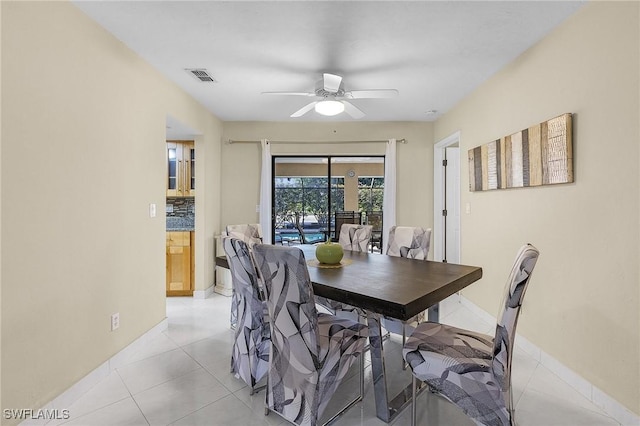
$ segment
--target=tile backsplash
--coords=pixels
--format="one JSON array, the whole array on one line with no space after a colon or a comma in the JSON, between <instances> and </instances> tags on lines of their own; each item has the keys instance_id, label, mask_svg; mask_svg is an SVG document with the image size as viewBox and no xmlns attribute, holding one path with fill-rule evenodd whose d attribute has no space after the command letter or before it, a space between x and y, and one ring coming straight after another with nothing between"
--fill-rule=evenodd
<instances>
[{"instance_id":1,"label":"tile backsplash","mask_svg":"<svg viewBox=\"0 0 640 426\"><path fill-rule=\"evenodd\" d=\"M167 197L166 202L166 217L172 217L193 218L195 214L195 198L171 198Z\"/></svg>"},{"instance_id":2,"label":"tile backsplash","mask_svg":"<svg viewBox=\"0 0 640 426\"><path fill-rule=\"evenodd\" d=\"M166 227L167 231L193 231L195 223L195 198L168 198L166 200Z\"/></svg>"}]
</instances>

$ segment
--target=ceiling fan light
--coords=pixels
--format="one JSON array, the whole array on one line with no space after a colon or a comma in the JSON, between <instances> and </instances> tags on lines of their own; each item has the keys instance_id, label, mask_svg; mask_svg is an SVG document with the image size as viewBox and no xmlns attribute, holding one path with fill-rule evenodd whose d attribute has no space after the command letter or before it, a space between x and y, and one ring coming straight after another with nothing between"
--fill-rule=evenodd
<instances>
[{"instance_id":1,"label":"ceiling fan light","mask_svg":"<svg viewBox=\"0 0 640 426\"><path fill-rule=\"evenodd\" d=\"M315 106L315 111L322 115L329 116L333 116L343 112L345 108L344 104L342 102L335 100L322 100L324 101L317 102Z\"/></svg>"}]
</instances>

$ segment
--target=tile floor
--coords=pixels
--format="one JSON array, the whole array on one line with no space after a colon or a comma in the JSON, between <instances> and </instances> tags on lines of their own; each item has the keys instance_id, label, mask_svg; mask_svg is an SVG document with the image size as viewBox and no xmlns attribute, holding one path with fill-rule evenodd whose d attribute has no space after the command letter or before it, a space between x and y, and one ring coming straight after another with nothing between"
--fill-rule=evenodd
<instances>
[{"instance_id":1,"label":"tile floor","mask_svg":"<svg viewBox=\"0 0 640 426\"><path fill-rule=\"evenodd\" d=\"M69 407L71 418L63 424L88 426L149 425L284 425L289 424L274 413L264 417L264 391L251 396L246 386L229 373L229 363L232 332L229 328L229 298L215 294L207 299L167 298L168 329L157 337L141 351L131 356L126 365L114 371ZM514 400L516 407L516 421L520 426L585 425L619 425L615 421L544 367L522 352L516 350L513 371ZM418 399L418 424L463 426L474 424L456 407L435 395L424 392ZM385 425L375 415L375 410L370 367L367 360L364 399L337 421L334 425ZM492 334L494 328L452 298L441 303L441 322ZM409 381L410 372L401 370L401 346L399 337L394 336L384 344L388 355L387 368L393 370L389 386L396 393ZM339 409L342 402L357 392L358 376L355 370L327 408L326 418ZM410 425L410 412L409 408L395 419L393 425ZM49 421L48 426L55 426L60 421Z\"/></svg>"}]
</instances>

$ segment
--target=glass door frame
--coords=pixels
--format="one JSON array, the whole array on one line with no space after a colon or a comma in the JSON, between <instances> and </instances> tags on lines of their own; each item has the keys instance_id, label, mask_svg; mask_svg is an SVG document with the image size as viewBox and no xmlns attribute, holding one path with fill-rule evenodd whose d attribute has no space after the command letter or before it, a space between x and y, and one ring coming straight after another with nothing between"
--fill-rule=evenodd
<instances>
[{"instance_id":1,"label":"glass door frame","mask_svg":"<svg viewBox=\"0 0 640 426\"><path fill-rule=\"evenodd\" d=\"M381 158L383 162L383 178L384 178L386 163L386 158L384 154L332 154L328 155L314 154L281 154L276 155L272 155L271 174L271 240L271 244L275 244L276 232L276 183L275 185L277 159L284 158L327 158L327 210L328 214L327 223L327 231L331 236L331 216L335 213L332 209L332 170L333 158Z\"/></svg>"}]
</instances>

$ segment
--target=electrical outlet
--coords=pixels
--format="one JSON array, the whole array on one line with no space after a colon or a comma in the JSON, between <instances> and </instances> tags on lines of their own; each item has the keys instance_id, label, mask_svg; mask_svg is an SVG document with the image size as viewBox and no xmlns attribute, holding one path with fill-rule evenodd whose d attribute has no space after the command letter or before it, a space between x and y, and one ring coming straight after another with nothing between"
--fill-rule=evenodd
<instances>
[{"instance_id":1,"label":"electrical outlet","mask_svg":"<svg viewBox=\"0 0 640 426\"><path fill-rule=\"evenodd\" d=\"M119 328L120 323L119 314L120 313L115 313L111 315L111 331L114 331Z\"/></svg>"}]
</instances>

